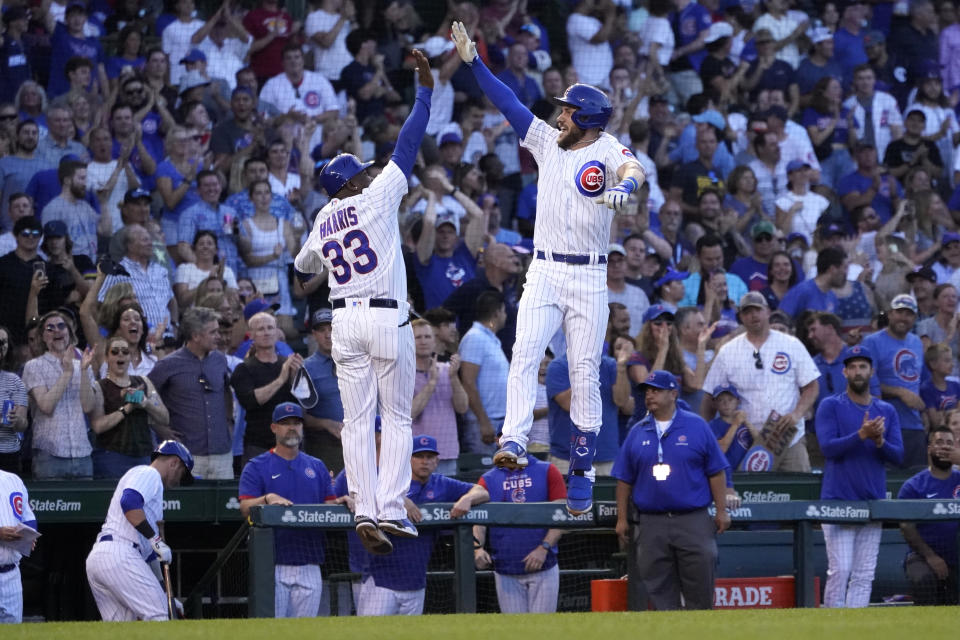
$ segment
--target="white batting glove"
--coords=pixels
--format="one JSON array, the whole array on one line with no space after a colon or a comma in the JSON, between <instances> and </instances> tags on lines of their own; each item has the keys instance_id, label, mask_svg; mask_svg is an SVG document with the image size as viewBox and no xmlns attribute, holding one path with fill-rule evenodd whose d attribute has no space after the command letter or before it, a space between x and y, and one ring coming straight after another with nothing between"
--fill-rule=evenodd
<instances>
[{"instance_id":1,"label":"white batting glove","mask_svg":"<svg viewBox=\"0 0 960 640\"><path fill-rule=\"evenodd\" d=\"M458 53L463 61L469 64L478 56L475 44L469 37L465 28L461 21L454 21L451 26L452 35L452 39L456 46Z\"/></svg>"},{"instance_id":2,"label":"white batting glove","mask_svg":"<svg viewBox=\"0 0 960 640\"><path fill-rule=\"evenodd\" d=\"M596 204L604 204L610 209L618 211L625 207L628 201L630 193L622 184L607 190L603 195L595 199Z\"/></svg>"},{"instance_id":3,"label":"white batting glove","mask_svg":"<svg viewBox=\"0 0 960 640\"><path fill-rule=\"evenodd\" d=\"M173 600L176 614L177 612L177 617L181 619L185 618L184 609L182 602L179 599L175 598Z\"/></svg>"},{"instance_id":4,"label":"white batting glove","mask_svg":"<svg viewBox=\"0 0 960 640\"><path fill-rule=\"evenodd\" d=\"M168 564L172 562L172 549L162 540L158 534L151 539L150 543L153 550L157 555L160 561Z\"/></svg>"}]
</instances>

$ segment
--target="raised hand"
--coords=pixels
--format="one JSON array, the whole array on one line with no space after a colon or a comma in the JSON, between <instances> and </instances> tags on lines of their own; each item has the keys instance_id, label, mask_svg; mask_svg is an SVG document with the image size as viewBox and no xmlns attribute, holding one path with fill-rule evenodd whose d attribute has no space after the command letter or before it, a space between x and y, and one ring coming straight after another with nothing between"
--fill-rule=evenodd
<instances>
[{"instance_id":1,"label":"raised hand","mask_svg":"<svg viewBox=\"0 0 960 640\"><path fill-rule=\"evenodd\" d=\"M421 86L428 88L432 90L434 87L434 81L428 59L420 50L416 49L412 51L416 64L416 68L418 75L418 81Z\"/></svg>"},{"instance_id":2,"label":"raised hand","mask_svg":"<svg viewBox=\"0 0 960 640\"><path fill-rule=\"evenodd\" d=\"M463 61L469 64L477 57L477 52L475 44L470 38L463 23L459 21L454 21L451 26L452 39L456 46L458 53Z\"/></svg>"}]
</instances>

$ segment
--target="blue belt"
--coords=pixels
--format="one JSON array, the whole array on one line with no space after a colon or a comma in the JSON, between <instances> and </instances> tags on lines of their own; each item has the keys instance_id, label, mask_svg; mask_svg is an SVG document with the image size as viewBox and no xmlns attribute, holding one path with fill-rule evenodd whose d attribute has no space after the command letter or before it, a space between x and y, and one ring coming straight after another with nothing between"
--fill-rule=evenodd
<instances>
[{"instance_id":1,"label":"blue belt","mask_svg":"<svg viewBox=\"0 0 960 640\"><path fill-rule=\"evenodd\" d=\"M537 250L536 255L537 259L554 261L574 265L585 265L591 263L591 255L587 254L565 254L553 252L548 255L544 250ZM597 264L607 264L607 255L599 255L597 259Z\"/></svg>"},{"instance_id":2,"label":"blue belt","mask_svg":"<svg viewBox=\"0 0 960 640\"><path fill-rule=\"evenodd\" d=\"M385 308L398 309L398 303L395 299L375 298L369 298L367 305L371 308ZM346 307L346 299L335 299L331 301L332 309L342 309Z\"/></svg>"},{"instance_id":3,"label":"blue belt","mask_svg":"<svg viewBox=\"0 0 960 640\"><path fill-rule=\"evenodd\" d=\"M98 542L105 542L114 540L112 534L106 534L101 536L98 540ZM139 551L141 549L137 543L131 543L133 548Z\"/></svg>"},{"instance_id":4,"label":"blue belt","mask_svg":"<svg viewBox=\"0 0 960 640\"><path fill-rule=\"evenodd\" d=\"M7 565L0 565L0 574L4 574L9 572L17 568L17 564L9 564Z\"/></svg>"}]
</instances>

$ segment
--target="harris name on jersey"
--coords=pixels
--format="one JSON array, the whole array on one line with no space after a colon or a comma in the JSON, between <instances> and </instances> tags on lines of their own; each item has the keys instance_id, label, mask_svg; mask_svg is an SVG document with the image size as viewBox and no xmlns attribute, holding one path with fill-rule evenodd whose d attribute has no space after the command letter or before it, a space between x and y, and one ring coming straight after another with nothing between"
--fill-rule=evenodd
<instances>
[{"instance_id":1,"label":"harris name on jersey","mask_svg":"<svg viewBox=\"0 0 960 640\"><path fill-rule=\"evenodd\" d=\"M357 225L359 221L356 212L356 207L352 206L348 206L332 213L325 219L317 223L317 227L322 237L326 237L340 231Z\"/></svg>"}]
</instances>

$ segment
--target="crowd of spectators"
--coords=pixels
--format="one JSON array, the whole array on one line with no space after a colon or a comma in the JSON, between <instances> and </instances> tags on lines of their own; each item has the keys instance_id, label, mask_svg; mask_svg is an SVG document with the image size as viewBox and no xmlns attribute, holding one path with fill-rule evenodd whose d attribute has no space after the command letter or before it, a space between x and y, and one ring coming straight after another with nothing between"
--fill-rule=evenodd
<instances>
[{"instance_id":1,"label":"crowd of spectators","mask_svg":"<svg viewBox=\"0 0 960 640\"><path fill-rule=\"evenodd\" d=\"M680 382L680 404L747 431L727 457L761 442L775 454L770 468L805 471L822 464L811 424L819 399L843 391L843 350L865 340L877 357L874 393L895 405L904 434L906 467L926 464L925 430L944 424L958 401L960 246L960 55L960 25L953 1L878 2L785 0L590 0L382 1L318 0L297 16L276 0L200 4L14 0L3 5L0 76L0 351L3 355L0 467L36 477L115 477L143 459L151 438L179 437L195 455L200 478L234 478L240 464L273 445L268 420L277 403L299 401L305 408L305 450L340 471L342 414L333 360L326 272L301 283L290 266L327 197L316 178L328 160L345 151L374 162L372 174L387 163L416 88L410 51L419 47L430 59L435 81L430 120L410 189L398 212L412 306L417 312L416 432L437 438L441 472L455 474L460 454L492 452L505 409L505 389L525 271L534 254L538 170L504 117L482 93L448 39L451 19L462 20L485 62L535 114L553 124L559 109L548 100L578 80L604 88L614 113L606 130L634 152L649 178L610 232L607 279L610 308L601 382L605 410L599 471L607 473L628 430L647 413L640 385L652 370L670 370ZM562 460L570 427L565 345L558 335L541 366L532 448ZM734 390L741 413L715 400L713 387Z\"/></svg>"}]
</instances>

